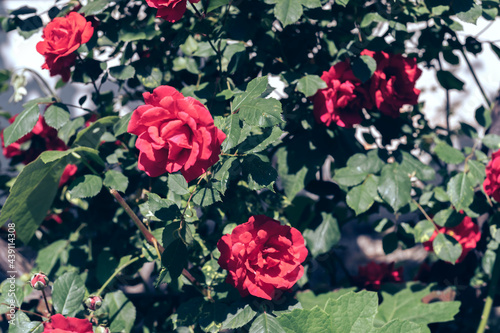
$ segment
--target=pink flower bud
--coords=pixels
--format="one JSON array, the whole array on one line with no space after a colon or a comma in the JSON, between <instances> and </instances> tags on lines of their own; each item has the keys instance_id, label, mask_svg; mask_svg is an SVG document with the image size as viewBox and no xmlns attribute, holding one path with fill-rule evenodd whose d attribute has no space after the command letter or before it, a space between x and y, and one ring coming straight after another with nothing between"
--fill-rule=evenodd
<instances>
[{"instance_id":1,"label":"pink flower bud","mask_svg":"<svg viewBox=\"0 0 500 333\"><path fill-rule=\"evenodd\" d=\"M84 302L85 306L91 311L94 311L100 308L102 304L102 298L98 296L92 295L91 294Z\"/></svg>"},{"instance_id":2,"label":"pink flower bud","mask_svg":"<svg viewBox=\"0 0 500 333\"><path fill-rule=\"evenodd\" d=\"M35 273L32 277L30 283L33 289L42 290L48 285L49 280L45 274L41 272L39 273Z\"/></svg>"}]
</instances>

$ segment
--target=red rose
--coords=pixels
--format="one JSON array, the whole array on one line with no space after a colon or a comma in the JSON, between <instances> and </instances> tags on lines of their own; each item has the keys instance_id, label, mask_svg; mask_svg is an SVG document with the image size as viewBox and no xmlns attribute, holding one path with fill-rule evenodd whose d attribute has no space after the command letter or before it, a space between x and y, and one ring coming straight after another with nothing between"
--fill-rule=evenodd
<instances>
[{"instance_id":1,"label":"red rose","mask_svg":"<svg viewBox=\"0 0 500 333\"><path fill-rule=\"evenodd\" d=\"M72 164L68 164L63 171L59 184L59 187L61 187L69 181L71 177L75 175L78 169L78 167L77 166Z\"/></svg>"},{"instance_id":2,"label":"red rose","mask_svg":"<svg viewBox=\"0 0 500 333\"><path fill-rule=\"evenodd\" d=\"M152 178L166 173L181 172L188 182L205 173L207 169L219 160L220 146L226 136L222 131L215 127L213 119L209 111L198 101L190 97L185 97L173 87L167 86L160 86L151 93L147 92L143 94L146 104L138 107L134 112L128 126L128 132L138 135L136 146L140 151L138 165L139 169L144 171Z\"/></svg>"},{"instance_id":3,"label":"red rose","mask_svg":"<svg viewBox=\"0 0 500 333\"><path fill-rule=\"evenodd\" d=\"M175 22L182 18L183 14L185 13L187 4L187 0L146 0L147 4L151 7L158 9L157 13L157 17L161 17L169 22ZM197 3L201 0L188 0L192 3Z\"/></svg>"},{"instance_id":4,"label":"red rose","mask_svg":"<svg viewBox=\"0 0 500 333\"><path fill-rule=\"evenodd\" d=\"M372 261L365 266L359 266L358 276L355 278L362 287L375 290L379 290L382 283L401 282L403 281L403 267L400 267L396 270L394 270L394 263L387 264L385 263L380 263L378 264Z\"/></svg>"},{"instance_id":5,"label":"red rose","mask_svg":"<svg viewBox=\"0 0 500 333\"><path fill-rule=\"evenodd\" d=\"M67 317L67 318L60 314L57 314L50 317L50 321L44 322L44 333L93 333L92 323L85 319L80 319L71 317Z\"/></svg>"},{"instance_id":6,"label":"red rose","mask_svg":"<svg viewBox=\"0 0 500 333\"><path fill-rule=\"evenodd\" d=\"M483 183L483 187L485 192L488 196L492 197L498 202L500 202L500 150L493 153L491 160L486 167L486 178Z\"/></svg>"},{"instance_id":7,"label":"red rose","mask_svg":"<svg viewBox=\"0 0 500 333\"><path fill-rule=\"evenodd\" d=\"M461 256L457 259L456 263L461 262L471 250L475 248L481 237L478 225L474 223L470 217L466 216L459 225L450 228L444 227L439 228L439 233L443 233L453 237L461 244L462 248L462 252ZM431 236L430 240L423 243L424 248L428 251L433 251L432 242L437 235L438 231L434 231L433 235Z\"/></svg>"},{"instance_id":8,"label":"red rose","mask_svg":"<svg viewBox=\"0 0 500 333\"><path fill-rule=\"evenodd\" d=\"M415 58L406 58L399 54L390 54L383 52L376 52L365 50L360 55L367 55L373 57L377 63L377 67L375 72L370 80L370 94L376 107L384 114L395 118L399 117L400 109L403 105L414 105L418 103L418 98L420 90L415 88L416 81L420 76L422 72L417 66Z\"/></svg>"},{"instance_id":9,"label":"red rose","mask_svg":"<svg viewBox=\"0 0 500 333\"><path fill-rule=\"evenodd\" d=\"M56 17L44 28L42 37L44 40L39 42L36 46L36 50L45 57L45 62L42 66L43 69L49 69L51 77L60 74L65 82L69 80L70 76L70 68L74 63L77 56L75 52L81 45L87 43L92 37L94 30L90 23L81 15L75 12L71 12L65 17Z\"/></svg>"},{"instance_id":10,"label":"red rose","mask_svg":"<svg viewBox=\"0 0 500 333\"><path fill-rule=\"evenodd\" d=\"M221 255L218 262L221 267L229 271L226 282L237 288L242 296L250 295L270 300L274 297L276 290L288 290L303 276L304 269L301 263L306 259L308 252L304 244L304 238L297 229L286 226L282 226L279 222L264 215L251 216L247 222L234 228L233 232L222 237L217 245Z\"/></svg>"},{"instance_id":11,"label":"red rose","mask_svg":"<svg viewBox=\"0 0 500 333\"><path fill-rule=\"evenodd\" d=\"M312 98L314 105L313 113L317 122L322 123L328 126L333 122L342 127L350 128L362 121L361 109L364 107L370 108L368 92L363 88L362 83L353 73L348 61L343 61L331 67L327 73L326 70L320 78L327 83L327 88L319 90Z\"/></svg>"},{"instance_id":12,"label":"red rose","mask_svg":"<svg viewBox=\"0 0 500 333\"><path fill-rule=\"evenodd\" d=\"M58 138L57 134L57 130L47 125L41 114L38 121L31 132L27 134L10 145L6 147L4 145L3 130L0 135L4 156L8 158L19 156L23 159L23 164L28 164L37 158L43 151L50 150L56 150L60 151L68 149L63 141ZM17 115L9 119L9 123L13 123Z\"/></svg>"},{"instance_id":13,"label":"red rose","mask_svg":"<svg viewBox=\"0 0 500 333\"><path fill-rule=\"evenodd\" d=\"M37 290L43 290L43 289L48 286L49 280L45 274L40 272L41 273L35 273L31 278L30 283L31 287Z\"/></svg>"}]
</instances>

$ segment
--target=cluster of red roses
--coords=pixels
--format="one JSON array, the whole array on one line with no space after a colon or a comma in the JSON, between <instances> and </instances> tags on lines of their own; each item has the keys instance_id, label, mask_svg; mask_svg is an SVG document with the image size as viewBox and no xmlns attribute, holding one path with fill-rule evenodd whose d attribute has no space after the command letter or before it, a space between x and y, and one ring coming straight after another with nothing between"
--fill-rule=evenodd
<instances>
[{"instance_id":1,"label":"cluster of red roses","mask_svg":"<svg viewBox=\"0 0 500 333\"><path fill-rule=\"evenodd\" d=\"M329 126L333 123L341 127L349 128L363 120L362 109L370 110L375 108L384 114L394 118L399 117L401 106L406 105L416 105L420 91L414 87L422 72L418 67L414 58L407 58L399 54L390 54L381 51L377 52L365 50L360 55L373 57L378 65L371 79L364 83L354 75L349 60L342 61L331 67L329 71L325 71L321 77L327 84L327 88L319 90L312 98L314 103L314 115L317 122Z\"/></svg>"}]
</instances>

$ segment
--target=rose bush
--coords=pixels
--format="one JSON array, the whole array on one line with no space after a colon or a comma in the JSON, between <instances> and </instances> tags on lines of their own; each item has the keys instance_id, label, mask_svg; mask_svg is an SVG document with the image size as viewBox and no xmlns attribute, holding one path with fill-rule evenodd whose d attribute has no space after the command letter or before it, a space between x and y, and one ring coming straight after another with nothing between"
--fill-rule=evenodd
<instances>
[{"instance_id":1,"label":"rose bush","mask_svg":"<svg viewBox=\"0 0 500 333\"><path fill-rule=\"evenodd\" d=\"M275 296L277 290L289 290L302 277L304 270L302 263L306 258L308 253L304 243L304 239L299 231L288 226L282 226L279 222L264 215L250 216L248 221L234 228L231 234L224 235L216 245L221 253L218 263L224 269L228 270L227 282L236 287L242 296L251 295L270 300Z\"/></svg>"},{"instance_id":2,"label":"rose bush","mask_svg":"<svg viewBox=\"0 0 500 333\"><path fill-rule=\"evenodd\" d=\"M50 321L44 322L44 333L93 333L92 325L89 321L85 319L81 319L70 317L65 317L61 314L57 314L50 317Z\"/></svg>"},{"instance_id":3,"label":"rose bush","mask_svg":"<svg viewBox=\"0 0 500 333\"><path fill-rule=\"evenodd\" d=\"M140 152L138 164L139 169L143 170L151 177L157 177L167 172L172 173L180 171L188 182L198 177L207 171L207 169L219 160L220 147L226 136L222 131L215 127L211 114L201 103L190 97L185 97L174 88L169 86L162 86L155 89L152 94L147 92L143 94L146 105L139 106L134 112L128 126L128 132L138 136L136 146Z\"/></svg>"},{"instance_id":4,"label":"rose bush","mask_svg":"<svg viewBox=\"0 0 500 333\"><path fill-rule=\"evenodd\" d=\"M41 68L49 70L51 76L61 75L63 81L68 81L70 77L71 72L70 68L74 63L77 57L76 50L82 45L88 42L92 37L94 30L91 24L81 15L75 12L71 12L65 17L57 17L44 28L42 38L44 39L37 44L36 49L39 53L45 57L45 62Z\"/></svg>"}]
</instances>

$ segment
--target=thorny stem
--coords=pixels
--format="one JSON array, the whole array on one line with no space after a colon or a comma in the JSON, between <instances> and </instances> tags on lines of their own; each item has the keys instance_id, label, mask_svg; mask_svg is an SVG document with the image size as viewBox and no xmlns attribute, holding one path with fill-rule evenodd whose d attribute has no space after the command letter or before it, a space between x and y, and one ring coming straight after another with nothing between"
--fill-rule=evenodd
<instances>
[{"instance_id":1,"label":"thorny stem","mask_svg":"<svg viewBox=\"0 0 500 333\"><path fill-rule=\"evenodd\" d=\"M118 274L125 268L131 264L139 260L139 259L144 256L142 254L141 256L134 258L124 264L115 270L114 272L108 279L101 287L97 292L96 295L99 296L103 293L104 290L107 286L116 276Z\"/></svg>"},{"instance_id":2,"label":"thorny stem","mask_svg":"<svg viewBox=\"0 0 500 333\"><path fill-rule=\"evenodd\" d=\"M29 68L22 68L23 71L27 71L31 73L36 79L37 81L42 83L44 87L45 87L52 97L54 97L58 102L59 100L59 99L55 93L45 80L44 78L40 76L40 74L33 70Z\"/></svg>"},{"instance_id":3,"label":"thorny stem","mask_svg":"<svg viewBox=\"0 0 500 333\"><path fill-rule=\"evenodd\" d=\"M114 189L109 189L110 192L137 226L146 239L148 243L154 246L157 244L158 250L161 256L165 250L162 245L158 243L155 237L149 231L144 225L119 193ZM182 274L205 296L212 302L213 301L208 290L203 288L199 282L185 269L183 269Z\"/></svg>"},{"instance_id":4,"label":"thorny stem","mask_svg":"<svg viewBox=\"0 0 500 333\"><path fill-rule=\"evenodd\" d=\"M476 333L484 333L487 325L493 303L496 294L497 286L500 275L500 246L496 251L496 256L494 264L491 278L489 282L489 287L487 296L481 317L481 320Z\"/></svg>"}]
</instances>

